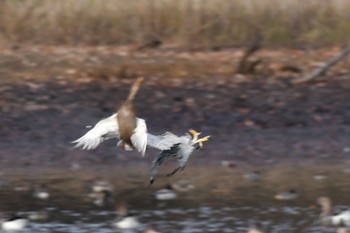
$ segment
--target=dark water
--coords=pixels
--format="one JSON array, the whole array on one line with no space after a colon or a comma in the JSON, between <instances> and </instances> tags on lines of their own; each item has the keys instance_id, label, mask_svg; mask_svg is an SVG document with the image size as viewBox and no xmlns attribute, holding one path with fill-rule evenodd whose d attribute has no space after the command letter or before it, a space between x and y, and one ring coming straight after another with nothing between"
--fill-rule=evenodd
<instances>
[{"instance_id":1,"label":"dark water","mask_svg":"<svg viewBox=\"0 0 350 233\"><path fill-rule=\"evenodd\" d=\"M320 211L315 205L315 199L322 195L330 196L334 204L334 212L348 208L350 200L349 173L348 164L330 165L283 164L277 165L251 166L240 164L233 168L227 168L215 163L207 165L190 166L183 172L171 178L164 178L161 173L155 184L149 188L147 181L148 168L146 164L133 167L132 172L129 166L83 167L77 170L65 168L43 168L9 169L3 170L1 175L0 204L1 210L6 213L17 213L27 216L42 209L48 213L48 218L44 220L31 220L23 232L101 232L105 233L114 232L142 232L149 224L153 224L159 232L246 232L248 227L252 224L258 222L263 225L267 232L289 232L293 233L302 232L336 232L335 228L331 227L327 228L320 225L318 218ZM116 202L124 201L128 203L130 212L137 216L142 226L135 230L118 230L113 224L117 216L114 205L102 207L95 206L87 196L90 191L87 184L96 177L108 180L114 185L113 198ZM184 181L194 184L194 189L187 192L178 192L178 198L170 201L158 201L153 197L153 192L163 187L167 182L176 183ZM14 191L15 187L26 185L34 185L46 183L51 197L47 200L34 199L31 190L23 191ZM299 197L293 200L274 200L276 192L295 189ZM245 173L258 169L262 178L258 181L252 181L243 177Z\"/></svg>"}]
</instances>

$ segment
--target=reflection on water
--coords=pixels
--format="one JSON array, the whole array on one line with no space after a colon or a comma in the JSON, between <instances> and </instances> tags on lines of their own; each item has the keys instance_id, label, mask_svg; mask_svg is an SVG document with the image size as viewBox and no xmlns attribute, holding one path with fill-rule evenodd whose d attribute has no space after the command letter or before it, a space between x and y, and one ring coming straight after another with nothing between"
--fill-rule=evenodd
<instances>
[{"instance_id":1,"label":"reflection on water","mask_svg":"<svg viewBox=\"0 0 350 233\"><path fill-rule=\"evenodd\" d=\"M1 175L0 200L1 210L6 213L17 213L30 217L30 222L23 232L106 232L142 232L151 223L159 232L246 232L250 225L258 222L262 224L266 232L311 232L335 232L335 227L322 227L318 219L320 210L313 206L317 197L323 195L330 196L333 200L335 212L348 208L350 189L348 182L350 174L346 172L347 164L328 166L294 165L272 165L261 167L242 166L225 168L218 164L212 164L203 166L193 166L171 178L160 177L153 186L148 187L148 169L147 165L134 166L133 172L126 167L96 167L82 168L78 170L69 170L62 168L4 170ZM116 204L101 206L95 206L88 195L91 190L89 186L94 179L104 179L110 181L113 185L112 197ZM117 230L113 224L117 217L115 205L121 201L127 202L131 213L137 216L142 225L137 230ZM180 189L176 200L163 202L155 200L153 193L164 186L167 182L179 184L190 184L190 189ZM50 198L46 200L38 199L33 196L33 187L44 183L50 193ZM274 199L277 192L293 189L298 193L297 199L287 200L278 200ZM257 169L261 177L257 179L249 179L246 174L250 172L256 173ZM22 186L31 186L26 189L16 189ZM37 213L43 214L37 218L33 218Z\"/></svg>"}]
</instances>

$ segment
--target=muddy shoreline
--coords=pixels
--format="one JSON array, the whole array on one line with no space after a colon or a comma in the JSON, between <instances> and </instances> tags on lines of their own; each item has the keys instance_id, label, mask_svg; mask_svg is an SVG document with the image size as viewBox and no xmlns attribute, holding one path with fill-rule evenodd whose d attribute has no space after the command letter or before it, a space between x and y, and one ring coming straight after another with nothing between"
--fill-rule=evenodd
<instances>
[{"instance_id":1,"label":"muddy shoreline","mask_svg":"<svg viewBox=\"0 0 350 233\"><path fill-rule=\"evenodd\" d=\"M311 159L328 160L349 159L350 147L347 139L350 131L350 109L347 102L350 96L347 86L350 82L336 82L322 87L284 87L254 83L231 88L229 84L214 88L210 85L197 87L195 83L189 86L175 87L148 85L147 78L137 98L136 105L139 115L147 120L150 132L161 133L167 130L181 134L191 127L212 136L204 150L198 153L198 160L233 159L256 162L269 160L300 159ZM1 144L1 164L22 164L53 163L80 160L96 163L107 163L138 158L135 154L121 151L115 147L115 142L106 142L98 149L90 152L72 149L70 142L87 131L85 125L92 125L100 119L109 116L127 94L129 84L97 82L77 85L70 83L64 85L53 82L38 82L32 81L30 86L26 84L2 86L2 91ZM152 155L145 159L151 159Z\"/></svg>"},{"instance_id":2,"label":"muddy shoreline","mask_svg":"<svg viewBox=\"0 0 350 233\"><path fill-rule=\"evenodd\" d=\"M191 128L212 136L204 150L197 152L192 162L204 163L208 161L233 160L255 163L272 163L282 161L323 161L330 163L348 160L350 155L350 145L348 139L350 131L350 78L345 75L321 78L317 83L298 85L291 85L291 76L261 75L257 74L245 76L232 74L229 63L238 52L230 51L214 53L177 54L147 51L131 56L127 55L127 50L77 49L48 48L38 50L22 49L15 51L4 51L0 59L0 69L2 76L0 84L1 97L0 108L1 112L0 125L0 166L16 165L21 166L81 163L94 164L119 164L124 161L140 161L138 154L118 150L114 141L105 142L97 150L91 151L74 150L70 143L88 130L84 126L95 124L99 120L112 114L119 105L126 97L130 86L137 76L144 75L145 81L135 100L138 115L146 120L150 133L162 133L166 131L182 134ZM151 161L157 152L150 149L144 161ZM300 51L292 54L299 61L304 55ZM315 52L308 55L315 57Z\"/></svg>"}]
</instances>

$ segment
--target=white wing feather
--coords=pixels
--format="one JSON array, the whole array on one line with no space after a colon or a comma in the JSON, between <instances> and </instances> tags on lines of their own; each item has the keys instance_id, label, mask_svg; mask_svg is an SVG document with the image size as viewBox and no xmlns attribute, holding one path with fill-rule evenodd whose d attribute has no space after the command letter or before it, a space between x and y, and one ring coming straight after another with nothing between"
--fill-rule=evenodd
<instances>
[{"instance_id":1,"label":"white wing feather","mask_svg":"<svg viewBox=\"0 0 350 233\"><path fill-rule=\"evenodd\" d=\"M75 148L82 147L82 149L86 149L88 150L95 149L99 144L105 140L118 137L119 139L119 127L116 118L117 114L113 114L113 115L107 118L101 120L90 130L84 135L78 139L72 142L72 143L76 143Z\"/></svg>"},{"instance_id":2,"label":"white wing feather","mask_svg":"<svg viewBox=\"0 0 350 233\"><path fill-rule=\"evenodd\" d=\"M162 135L153 135L148 133L148 137L147 144L148 146L153 147L160 150L167 150L174 146L176 144L181 143L181 138L170 132L167 132Z\"/></svg>"},{"instance_id":3,"label":"white wing feather","mask_svg":"<svg viewBox=\"0 0 350 233\"><path fill-rule=\"evenodd\" d=\"M147 145L147 136L148 138L147 132L147 128L145 120L140 118L136 118L137 122L136 121L137 125L136 128L135 128L132 136L131 137L131 141L133 145L140 154L144 157Z\"/></svg>"}]
</instances>

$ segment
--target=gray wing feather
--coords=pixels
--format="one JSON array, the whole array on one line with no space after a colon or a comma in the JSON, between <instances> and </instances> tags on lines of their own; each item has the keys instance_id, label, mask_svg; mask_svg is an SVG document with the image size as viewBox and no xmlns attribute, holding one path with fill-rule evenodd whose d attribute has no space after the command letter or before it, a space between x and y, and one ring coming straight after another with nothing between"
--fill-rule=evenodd
<instances>
[{"instance_id":1,"label":"gray wing feather","mask_svg":"<svg viewBox=\"0 0 350 233\"><path fill-rule=\"evenodd\" d=\"M155 177L158 173L161 165L169 159L176 156L179 149L179 147L178 145L174 145L171 149L162 151L153 162L152 165L150 179L150 183L151 185L154 181Z\"/></svg>"},{"instance_id":2,"label":"gray wing feather","mask_svg":"<svg viewBox=\"0 0 350 233\"><path fill-rule=\"evenodd\" d=\"M172 148L175 144L181 143L181 138L170 132L167 132L162 135L153 135L149 133L148 134L147 141L147 145L151 147L153 147L160 150L168 150Z\"/></svg>"},{"instance_id":3,"label":"gray wing feather","mask_svg":"<svg viewBox=\"0 0 350 233\"><path fill-rule=\"evenodd\" d=\"M192 144L183 144L185 143L179 145L180 149L178 152L177 159L178 157L178 166L180 167L185 167L189 159L193 153L195 149Z\"/></svg>"},{"instance_id":4,"label":"gray wing feather","mask_svg":"<svg viewBox=\"0 0 350 233\"><path fill-rule=\"evenodd\" d=\"M177 172L184 169L189 159L196 148L193 144L193 140L191 136L187 134L183 136L179 137L169 132L164 133L166 134L160 135L156 135L148 134L147 145L158 149L162 151L153 162L151 170L150 180L150 184L154 183L155 177L158 173L161 166L164 162L174 157L176 157L178 161L178 166L170 173L166 176L172 176Z\"/></svg>"}]
</instances>

